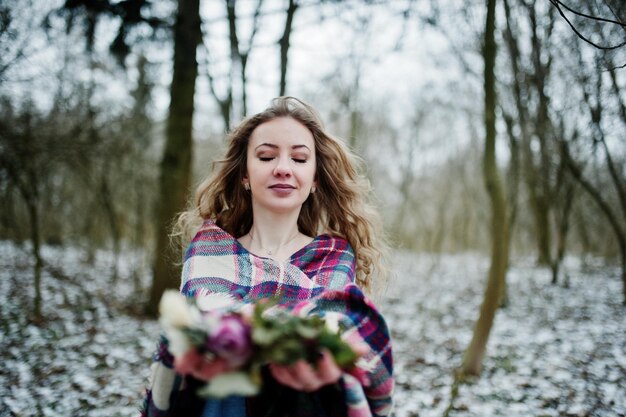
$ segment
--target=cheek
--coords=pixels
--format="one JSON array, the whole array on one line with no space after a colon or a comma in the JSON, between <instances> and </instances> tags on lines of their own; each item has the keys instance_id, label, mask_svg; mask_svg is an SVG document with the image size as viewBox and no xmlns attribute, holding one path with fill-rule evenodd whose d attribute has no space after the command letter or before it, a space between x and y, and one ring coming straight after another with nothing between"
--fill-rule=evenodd
<instances>
[{"instance_id":1,"label":"cheek","mask_svg":"<svg viewBox=\"0 0 626 417\"><path fill-rule=\"evenodd\" d=\"M315 163L313 163L311 168L310 177L311 175L311 180L315 182L317 179L317 167Z\"/></svg>"},{"instance_id":2,"label":"cheek","mask_svg":"<svg viewBox=\"0 0 626 417\"><path fill-rule=\"evenodd\" d=\"M259 180L263 175L263 167L258 165L258 164L253 161L248 160L246 172L245 176L250 182L254 182Z\"/></svg>"},{"instance_id":3,"label":"cheek","mask_svg":"<svg viewBox=\"0 0 626 417\"><path fill-rule=\"evenodd\" d=\"M307 182L311 182L315 180L316 172L315 167L308 167L308 166L300 171L298 176L300 181Z\"/></svg>"}]
</instances>

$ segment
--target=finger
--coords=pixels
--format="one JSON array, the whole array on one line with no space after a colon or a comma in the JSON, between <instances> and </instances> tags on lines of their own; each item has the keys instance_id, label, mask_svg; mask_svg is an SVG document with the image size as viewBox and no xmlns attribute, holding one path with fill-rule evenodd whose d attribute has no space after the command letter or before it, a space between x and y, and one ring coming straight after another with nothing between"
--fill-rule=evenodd
<instances>
[{"instance_id":1,"label":"finger","mask_svg":"<svg viewBox=\"0 0 626 417\"><path fill-rule=\"evenodd\" d=\"M274 364L270 364L269 367L271 373L275 380L283 385L299 390L303 387L298 380L293 377L288 367Z\"/></svg>"},{"instance_id":2,"label":"finger","mask_svg":"<svg viewBox=\"0 0 626 417\"><path fill-rule=\"evenodd\" d=\"M269 365L275 379L282 384L299 391L311 392L319 389L322 385L316 373L310 365L305 360L301 360L289 366L282 366L274 364Z\"/></svg>"},{"instance_id":3,"label":"finger","mask_svg":"<svg viewBox=\"0 0 626 417\"><path fill-rule=\"evenodd\" d=\"M324 350L321 357L318 361L317 366L317 376L319 381L324 385L331 384L337 382L342 375L342 371L336 363L334 359L330 353L326 350Z\"/></svg>"},{"instance_id":4,"label":"finger","mask_svg":"<svg viewBox=\"0 0 626 417\"><path fill-rule=\"evenodd\" d=\"M198 365L202 359L201 357L195 349L191 349L182 356L178 356L174 358L174 367L177 373L184 375L190 374Z\"/></svg>"},{"instance_id":5,"label":"finger","mask_svg":"<svg viewBox=\"0 0 626 417\"><path fill-rule=\"evenodd\" d=\"M314 369L308 362L303 361L293 368L291 373L297 373L297 377L302 386L301 390L308 392L316 391L326 385L334 383L339 380L342 374L342 370L338 366L334 360L333 356L327 351L320 352L320 357Z\"/></svg>"},{"instance_id":6,"label":"finger","mask_svg":"<svg viewBox=\"0 0 626 417\"><path fill-rule=\"evenodd\" d=\"M227 362L221 358L215 358L211 360L205 360L201 361L195 369L190 373L196 378L202 380L207 381L222 373L226 372L228 368Z\"/></svg>"},{"instance_id":7,"label":"finger","mask_svg":"<svg viewBox=\"0 0 626 417\"><path fill-rule=\"evenodd\" d=\"M358 342L360 343L355 343L351 346L355 353L360 357L365 355L370 351L370 347L367 343L363 342Z\"/></svg>"},{"instance_id":8,"label":"finger","mask_svg":"<svg viewBox=\"0 0 626 417\"><path fill-rule=\"evenodd\" d=\"M307 392L311 392L320 388L323 384L319 377L317 372L309 363L304 360L300 360L288 368L291 375L297 382L300 390Z\"/></svg>"}]
</instances>

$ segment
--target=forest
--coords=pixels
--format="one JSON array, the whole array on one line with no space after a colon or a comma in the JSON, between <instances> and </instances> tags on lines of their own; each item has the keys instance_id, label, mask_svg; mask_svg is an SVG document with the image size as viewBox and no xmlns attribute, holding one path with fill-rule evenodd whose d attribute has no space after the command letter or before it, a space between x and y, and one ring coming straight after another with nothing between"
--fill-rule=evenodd
<instances>
[{"instance_id":1,"label":"forest","mask_svg":"<svg viewBox=\"0 0 626 417\"><path fill-rule=\"evenodd\" d=\"M0 0L0 359L0 416L53 415L137 415L157 331L156 308L165 289L179 286L181 252L170 240L172 222L192 201L196 187L222 153L228 131L243 118L265 108L273 97L293 95L317 107L331 132L344 140L361 158L393 248L390 281L378 297L388 315L396 347L397 390L395 416L469 416L478 415L613 416L626 415L626 326L623 319L626 302L626 4L621 0L147 0Z\"/></svg>"}]
</instances>

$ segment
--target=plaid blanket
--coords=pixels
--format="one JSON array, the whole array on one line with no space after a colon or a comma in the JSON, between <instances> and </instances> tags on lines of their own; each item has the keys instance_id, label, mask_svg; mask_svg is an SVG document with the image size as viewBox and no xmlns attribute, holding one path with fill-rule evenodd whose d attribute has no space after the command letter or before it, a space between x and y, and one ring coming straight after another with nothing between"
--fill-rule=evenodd
<instances>
[{"instance_id":1,"label":"plaid blanket","mask_svg":"<svg viewBox=\"0 0 626 417\"><path fill-rule=\"evenodd\" d=\"M232 236L220 228L212 220L206 220L186 251L182 274L181 292L187 296L208 299L215 294L227 294L238 302L247 303L270 297L280 297L280 306L299 315L309 314L332 315L340 321L343 339L356 343L365 343L370 349L356 364L366 372L370 383L365 387L351 374L344 374L341 380L347 413L349 417L386 416L391 412L391 396L393 389L391 344L387 327L383 318L372 303L355 284L355 256L346 239L324 235L317 236L312 242L292 255L286 263L257 256L249 252ZM165 340L156 355L153 367L151 386L144 404L144 416L165 416L173 400L172 391L181 390L181 378L172 371L172 358L167 352Z\"/></svg>"}]
</instances>

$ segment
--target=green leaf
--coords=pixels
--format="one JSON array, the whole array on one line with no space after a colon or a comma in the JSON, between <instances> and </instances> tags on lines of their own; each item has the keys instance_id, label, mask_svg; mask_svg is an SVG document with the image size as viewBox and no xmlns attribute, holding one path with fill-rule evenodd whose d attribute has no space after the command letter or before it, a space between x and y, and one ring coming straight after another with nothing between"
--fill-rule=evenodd
<instances>
[{"instance_id":1,"label":"green leaf","mask_svg":"<svg viewBox=\"0 0 626 417\"><path fill-rule=\"evenodd\" d=\"M253 328L252 335L252 340L257 344L263 346L268 346L273 344L280 338L281 334L280 330L264 327L260 327L256 328Z\"/></svg>"},{"instance_id":2,"label":"green leaf","mask_svg":"<svg viewBox=\"0 0 626 417\"><path fill-rule=\"evenodd\" d=\"M305 339L313 339L317 337L320 333L320 329L310 325L306 323L296 323L295 330L298 335Z\"/></svg>"},{"instance_id":3,"label":"green leaf","mask_svg":"<svg viewBox=\"0 0 626 417\"><path fill-rule=\"evenodd\" d=\"M207 339L208 335L206 331L195 328L184 328L180 330L187 336L189 340L191 345L196 346L204 346Z\"/></svg>"}]
</instances>

